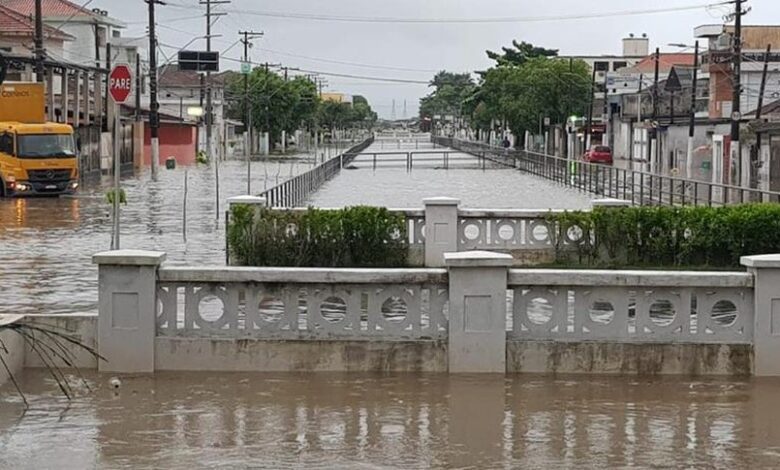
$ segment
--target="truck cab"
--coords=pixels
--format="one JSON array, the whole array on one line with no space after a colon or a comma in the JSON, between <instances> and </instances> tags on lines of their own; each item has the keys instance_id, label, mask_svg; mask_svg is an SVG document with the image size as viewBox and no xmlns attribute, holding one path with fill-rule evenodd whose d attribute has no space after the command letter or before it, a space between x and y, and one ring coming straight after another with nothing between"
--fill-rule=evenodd
<instances>
[{"instance_id":1,"label":"truck cab","mask_svg":"<svg viewBox=\"0 0 780 470\"><path fill-rule=\"evenodd\" d=\"M72 126L65 124L46 122L44 112L44 93L43 84L33 83L7 83L0 86L0 193L1 197L44 195L57 195L73 193L78 187L78 161Z\"/></svg>"},{"instance_id":2,"label":"truck cab","mask_svg":"<svg viewBox=\"0 0 780 470\"><path fill-rule=\"evenodd\" d=\"M57 195L74 193L78 187L78 165L72 128L68 125L52 123L31 124L0 122L0 196Z\"/></svg>"}]
</instances>

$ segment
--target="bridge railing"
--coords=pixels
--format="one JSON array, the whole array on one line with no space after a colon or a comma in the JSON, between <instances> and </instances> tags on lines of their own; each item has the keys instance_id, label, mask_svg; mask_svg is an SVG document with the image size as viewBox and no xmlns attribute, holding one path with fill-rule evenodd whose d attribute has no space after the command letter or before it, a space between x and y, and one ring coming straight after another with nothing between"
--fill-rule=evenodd
<instances>
[{"instance_id":1,"label":"bridge railing","mask_svg":"<svg viewBox=\"0 0 780 470\"><path fill-rule=\"evenodd\" d=\"M444 312L447 299L447 282L446 271L439 269L393 270L340 269L230 268L219 269L176 267L163 267L158 271L157 296L161 309L157 322L157 334L161 336L211 337L299 340L339 339L352 341L378 339L390 340L441 339L447 336L447 322Z\"/></svg>"},{"instance_id":2,"label":"bridge railing","mask_svg":"<svg viewBox=\"0 0 780 470\"><path fill-rule=\"evenodd\" d=\"M629 168L621 168L569 159L531 151L498 148L483 143L436 137L434 141L439 145L445 146L512 165L520 170L564 185L607 197L626 200L635 205L671 205L720 206L730 204L752 202L780 202L780 192L689 179L681 177L661 175Z\"/></svg>"},{"instance_id":3,"label":"bridge railing","mask_svg":"<svg viewBox=\"0 0 780 470\"><path fill-rule=\"evenodd\" d=\"M339 173L342 168L350 163L360 153L373 143L373 136L352 147L343 153L334 157L315 167L261 193L260 196L265 198L271 207L294 207L306 201L312 193L316 191L329 180Z\"/></svg>"},{"instance_id":4,"label":"bridge railing","mask_svg":"<svg viewBox=\"0 0 780 470\"><path fill-rule=\"evenodd\" d=\"M754 312L753 297L753 276L747 273L640 271L587 271L514 269L509 271L508 284L513 301L510 337L520 340L578 340L582 341L605 340L638 343L751 343L753 339Z\"/></svg>"},{"instance_id":5,"label":"bridge railing","mask_svg":"<svg viewBox=\"0 0 780 470\"><path fill-rule=\"evenodd\" d=\"M387 370L382 366L403 357L413 360L412 368L456 372L610 372L779 375L776 288L780 275L780 254L748 257L742 259L749 272L711 272L512 269L510 255L483 251L445 254L445 269L244 268L212 266L177 267L162 265L165 253L130 250L100 253L92 258L99 266L98 352L107 360L99 362L102 370L127 373L155 371L155 367L190 370L342 370L378 351L380 356L373 370ZM337 351L339 364L330 363L334 356L318 356L326 351Z\"/></svg>"}]
</instances>

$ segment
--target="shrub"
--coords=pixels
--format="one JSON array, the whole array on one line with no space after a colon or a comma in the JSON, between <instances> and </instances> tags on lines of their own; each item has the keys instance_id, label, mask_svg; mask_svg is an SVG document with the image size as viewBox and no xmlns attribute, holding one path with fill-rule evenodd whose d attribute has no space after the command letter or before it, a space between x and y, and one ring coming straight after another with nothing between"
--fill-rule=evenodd
<instances>
[{"instance_id":1,"label":"shrub","mask_svg":"<svg viewBox=\"0 0 780 470\"><path fill-rule=\"evenodd\" d=\"M405 219L403 215L390 213L386 208L366 207L353 207L336 210L323 210L310 208L304 212L266 209L237 205L232 208L231 221L228 230L228 243L232 264L248 266L331 267L406 267L408 251Z\"/></svg>"},{"instance_id":2,"label":"shrub","mask_svg":"<svg viewBox=\"0 0 780 470\"><path fill-rule=\"evenodd\" d=\"M555 227L553 239L557 262L592 266L597 265L659 267L681 266L738 267L740 256L780 252L780 204L747 204L714 208L704 207L657 207L597 208L590 212L568 212L548 215L548 221ZM565 235L573 227L578 227L584 235L572 250L564 243Z\"/></svg>"}]
</instances>

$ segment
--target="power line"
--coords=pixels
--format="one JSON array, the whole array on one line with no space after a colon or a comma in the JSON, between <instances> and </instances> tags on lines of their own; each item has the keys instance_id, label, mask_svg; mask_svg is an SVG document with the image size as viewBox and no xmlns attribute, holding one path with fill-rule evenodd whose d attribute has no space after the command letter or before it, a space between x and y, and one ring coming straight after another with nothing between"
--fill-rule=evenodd
<instances>
[{"instance_id":1,"label":"power line","mask_svg":"<svg viewBox=\"0 0 780 470\"><path fill-rule=\"evenodd\" d=\"M285 52L266 48L262 48L261 50L279 55L326 63L352 66L364 68L375 69L399 71L430 73L436 73L440 71L436 69L424 69L389 66L367 64L329 59L319 58Z\"/></svg>"},{"instance_id":2,"label":"power line","mask_svg":"<svg viewBox=\"0 0 780 470\"><path fill-rule=\"evenodd\" d=\"M284 12L278 12L244 9L231 9L226 11L233 13L284 19L293 19L318 21L365 23L423 24L482 24L505 23L528 23L570 20L597 19L608 17L637 16L642 15L677 12L711 8L732 3L730 0L713 3L702 3L693 5L674 7L651 9L564 15L529 17L499 17L477 18L415 18L342 16ZM173 5L182 8L190 8L189 6L179 5Z\"/></svg>"}]
</instances>

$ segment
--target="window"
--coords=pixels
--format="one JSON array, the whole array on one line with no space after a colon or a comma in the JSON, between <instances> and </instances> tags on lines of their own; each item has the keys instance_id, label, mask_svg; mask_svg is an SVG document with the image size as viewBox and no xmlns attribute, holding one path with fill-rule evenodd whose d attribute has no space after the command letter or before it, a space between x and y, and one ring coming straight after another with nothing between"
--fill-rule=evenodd
<instances>
[{"instance_id":1,"label":"window","mask_svg":"<svg viewBox=\"0 0 780 470\"><path fill-rule=\"evenodd\" d=\"M595 70L599 72L604 71L608 71L609 69L609 62L600 61L596 61L595 63L594 61L594 66Z\"/></svg>"},{"instance_id":2,"label":"window","mask_svg":"<svg viewBox=\"0 0 780 470\"><path fill-rule=\"evenodd\" d=\"M14 155L14 151L13 138L10 134L5 133L0 136L0 152L10 155Z\"/></svg>"},{"instance_id":3,"label":"window","mask_svg":"<svg viewBox=\"0 0 780 470\"><path fill-rule=\"evenodd\" d=\"M18 137L18 156L21 158L41 158L64 157L66 158L75 156L73 137L68 134L36 134L34 135L23 135Z\"/></svg>"},{"instance_id":4,"label":"window","mask_svg":"<svg viewBox=\"0 0 780 470\"><path fill-rule=\"evenodd\" d=\"M613 71L617 71L620 69L627 67L627 62L623 61L617 61L613 63Z\"/></svg>"}]
</instances>

